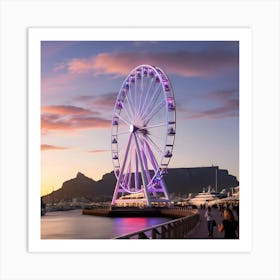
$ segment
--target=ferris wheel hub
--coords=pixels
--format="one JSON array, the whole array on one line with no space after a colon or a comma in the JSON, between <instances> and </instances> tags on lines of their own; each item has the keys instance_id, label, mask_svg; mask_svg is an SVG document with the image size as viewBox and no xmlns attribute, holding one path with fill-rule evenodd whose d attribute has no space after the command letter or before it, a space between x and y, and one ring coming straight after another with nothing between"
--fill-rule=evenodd
<instances>
[{"instance_id":1,"label":"ferris wheel hub","mask_svg":"<svg viewBox=\"0 0 280 280\"><path fill-rule=\"evenodd\" d=\"M132 124L129 126L129 131L132 133L137 131L138 130L140 129L136 126Z\"/></svg>"},{"instance_id":2,"label":"ferris wheel hub","mask_svg":"<svg viewBox=\"0 0 280 280\"><path fill-rule=\"evenodd\" d=\"M134 132L134 125L132 124L129 126L129 130L131 133Z\"/></svg>"}]
</instances>

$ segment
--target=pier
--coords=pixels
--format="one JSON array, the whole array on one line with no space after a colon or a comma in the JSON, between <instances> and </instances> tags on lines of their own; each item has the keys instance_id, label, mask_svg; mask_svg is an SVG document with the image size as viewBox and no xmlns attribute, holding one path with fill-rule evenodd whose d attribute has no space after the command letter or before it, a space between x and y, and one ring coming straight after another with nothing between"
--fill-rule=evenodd
<instances>
[{"instance_id":1,"label":"pier","mask_svg":"<svg viewBox=\"0 0 280 280\"><path fill-rule=\"evenodd\" d=\"M126 207L121 207L117 208L99 208L87 209L83 209L82 214L87 215L103 216L110 217L159 217L178 218L187 216L192 215L195 210L185 208L181 207L171 208L146 208Z\"/></svg>"}]
</instances>

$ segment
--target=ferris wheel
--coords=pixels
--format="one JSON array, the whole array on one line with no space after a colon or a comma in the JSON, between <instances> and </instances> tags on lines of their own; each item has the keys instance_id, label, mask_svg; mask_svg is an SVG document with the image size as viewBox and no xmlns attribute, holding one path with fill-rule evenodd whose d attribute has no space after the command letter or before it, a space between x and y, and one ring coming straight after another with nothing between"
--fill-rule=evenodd
<instances>
[{"instance_id":1,"label":"ferris wheel","mask_svg":"<svg viewBox=\"0 0 280 280\"><path fill-rule=\"evenodd\" d=\"M114 109L112 121L111 140L112 160L115 174L117 181L112 201L112 205L122 205L129 202L136 206L141 205L151 206L157 203L169 203L169 198L163 177L167 172L167 168L172 156L173 149L176 130L176 110L174 94L170 81L165 73L159 67L147 65L140 65L133 69L124 80L117 97Z\"/></svg>"}]
</instances>

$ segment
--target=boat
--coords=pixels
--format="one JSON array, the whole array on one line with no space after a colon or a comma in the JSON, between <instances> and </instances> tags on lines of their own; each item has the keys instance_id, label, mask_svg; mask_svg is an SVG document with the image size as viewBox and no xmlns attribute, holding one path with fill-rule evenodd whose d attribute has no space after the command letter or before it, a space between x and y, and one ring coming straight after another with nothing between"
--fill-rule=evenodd
<instances>
[{"instance_id":1,"label":"boat","mask_svg":"<svg viewBox=\"0 0 280 280\"><path fill-rule=\"evenodd\" d=\"M219 203L220 199L226 196L225 190L219 193L214 191L215 190L211 189L211 186L208 186L208 190L206 192L204 187L203 190L203 191L199 193L195 196L194 197L189 199L188 202L191 205L193 205L197 207L204 206L211 206Z\"/></svg>"},{"instance_id":2,"label":"boat","mask_svg":"<svg viewBox=\"0 0 280 280\"><path fill-rule=\"evenodd\" d=\"M227 196L221 199L221 202L225 203L238 204L239 204L239 186L232 188L232 192L229 192Z\"/></svg>"}]
</instances>

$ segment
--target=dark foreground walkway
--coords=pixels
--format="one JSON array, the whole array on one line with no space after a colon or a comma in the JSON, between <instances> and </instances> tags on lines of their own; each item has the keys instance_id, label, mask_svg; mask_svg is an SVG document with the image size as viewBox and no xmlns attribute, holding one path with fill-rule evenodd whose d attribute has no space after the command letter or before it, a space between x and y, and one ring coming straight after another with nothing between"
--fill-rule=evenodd
<instances>
[{"instance_id":1,"label":"dark foreground walkway","mask_svg":"<svg viewBox=\"0 0 280 280\"><path fill-rule=\"evenodd\" d=\"M224 232L220 233L218 231L217 226L214 227L213 232L213 237L208 237L207 221L205 217L204 217L206 210L204 209L199 209L200 215L200 220L196 227L191 231L189 232L185 238L190 239L215 239L219 239L224 238ZM223 217L218 209L212 208L211 210L215 219L217 224L218 224L222 223ZM236 219L236 213L234 210L233 212Z\"/></svg>"}]
</instances>

